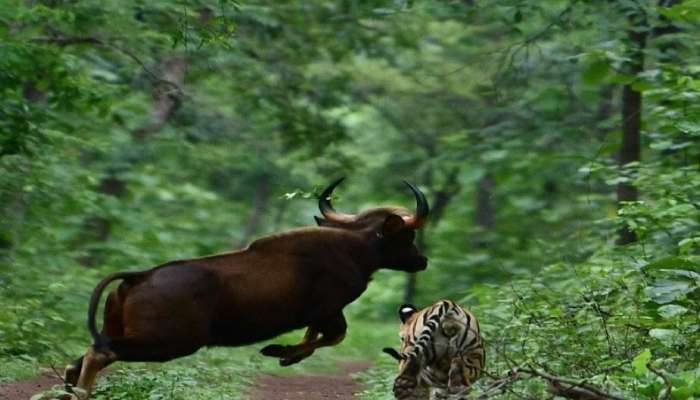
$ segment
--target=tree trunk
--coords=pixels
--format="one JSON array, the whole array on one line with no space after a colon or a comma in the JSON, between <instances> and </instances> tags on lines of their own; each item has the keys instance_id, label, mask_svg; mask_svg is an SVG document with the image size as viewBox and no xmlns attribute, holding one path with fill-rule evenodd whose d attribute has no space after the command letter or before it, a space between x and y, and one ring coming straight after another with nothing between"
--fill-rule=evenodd
<instances>
[{"instance_id":1,"label":"tree trunk","mask_svg":"<svg viewBox=\"0 0 700 400\"><path fill-rule=\"evenodd\" d=\"M493 225L493 209L491 201L492 193L492 189L494 185L494 179L487 173L477 182L477 194L476 199L477 201L474 219L475 224L485 229L490 229Z\"/></svg>"},{"instance_id":2,"label":"tree trunk","mask_svg":"<svg viewBox=\"0 0 700 400\"><path fill-rule=\"evenodd\" d=\"M150 135L156 133L165 127L167 123L176 110L180 107L182 99L181 89L184 85L184 81L188 65L186 58L179 56L174 56L166 59L162 62L159 69L163 75L163 80L172 83L173 85L159 83L153 89L152 95L154 100L154 106L151 113L151 121L147 124L133 131L132 136L138 140L144 140Z\"/></svg>"},{"instance_id":3,"label":"tree trunk","mask_svg":"<svg viewBox=\"0 0 700 400\"><path fill-rule=\"evenodd\" d=\"M277 207L275 216L273 220L272 226L275 231L282 229L284 220L286 213L289 208L290 202L289 200L282 200Z\"/></svg>"},{"instance_id":4,"label":"tree trunk","mask_svg":"<svg viewBox=\"0 0 700 400\"><path fill-rule=\"evenodd\" d=\"M152 90L153 104L150 121L143 126L131 132L132 138L137 141L144 141L151 135L156 133L164 128L181 103L180 92L175 91L173 85L157 84ZM159 66L164 80L171 82L179 88L183 86L188 63L183 56L173 56L164 60ZM86 221L84 233L81 237L80 242L91 241L105 242L109 237L111 230L111 221L101 216L93 216ZM110 170L100 182L97 190L101 193L120 198L126 191L126 183L118 175L118 171ZM90 250L87 255L79 258L78 262L84 266L92 266L101 262L101 254Z\"/></svg>"},{"instance_id":5,"label":"tree trunk","mask_svg":"<svg viewBox=\"0 0 700 400\"><path fill-rule=\"evenodd\" d=\"M459 191L460 187L457 183L459 168L455 168L449 172L443 187L439 190L435 192L435 196L430 204L431 208L429 222L430 223L417 232L416 245L423 255L428 255L428 246L425 237L427 226L436 227L443 215L445 208ZM407 279L404 294L404 303L408 304L413 302L417 291L417 273L410 273ZM431 186L432 177L430 174L425 181L427 186Z\"/></svg>"},{"instance_id":6,"label":"tree trunk","mask_svg":"<svg viewBox=\"0 0 700 400\"><path fill-rule=\"evenodd\" d=\"M417 273L413 272L408 275L405 287L404 293L403 304L412 304L415 298L417 289ZM425 228L418 231L416 238L416 246L425 256L427 249L425 243Z\"/></svg>"},{"instance_id":7,"label":"tree trunk","mask_svg":"<svg viewBox=\"0 0 700 400\"><path fill-rule=\"evenodd\" d=\"M618 161L621 169L629 163L640 161L641 151L641 135L640 131L642 111L642 94L633 88L630 83L623 86L622 101L622 128L623 136ZM628 39L628 55L629 61L625 67L625 72L632 76L637 76L644 70L644 50L646 45L647 33L646 29L647 25L645 11L638 6L631 10L627 10L630 26L627 33ZM623 202L636 201L638 197L637 187L628 182L620 182L617 187L618 210ZM619 236L616 243L620 245L628 244L636 241L636 234L625 224L618 232Z\"/></svg>"},{"instance_id":8,"label":"tree trunk","mask_svg":"<svg viewBox=\"0 0 700 400\"><path fill-rule=\"evenodd\" d=\"M489 246L488 242L481 234L490 230L494 224L494 217L493 208L491 200L493 187L495 182L491 176L487 173L476 183L476 205L474 217L474 221L475 225L481 228L480 237L474 238L474 246L478 248L485 248Z\"/></svg>"},{"instance_id":9,"label":"tree trunk","mask_svg":"<svg viewBox=\"0 0 700 400\"><path fill-rule=\"evenodd\" d=\"M257 181L250 214L243 232L242 237L237 247L242 248L247 245L250 241L260 230L260 225L263 217L268 206L270 196L269 183L271 178L267 175L263 175L257 179Z\"/></svg>"}]
</instances>

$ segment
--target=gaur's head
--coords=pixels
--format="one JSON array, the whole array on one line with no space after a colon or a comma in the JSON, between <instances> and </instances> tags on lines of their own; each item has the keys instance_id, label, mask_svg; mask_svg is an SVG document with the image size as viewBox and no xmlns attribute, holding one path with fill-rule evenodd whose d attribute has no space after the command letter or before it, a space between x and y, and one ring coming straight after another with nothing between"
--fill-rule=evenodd
<instances>
[{"instance_id":1,"label":"gaur's head","mask_svg":"<svg viewBox=\"0 0 700 400\"><path fill-rule=\"evenodd\" d=\"M404 182L412 191L416 199L416 208L415 213L400 207L383 207L368 209L356 215L340 213L334 210L331 204L330 197L333 191L345 178L340 178L327 187L322 193L319 199L319 208L324 218L315 217L319 226L352 230L366 232L379 249L380 267L409 272L421 271L427 267L427 258L421 254L414 243L416 235L415 231L423 226L427 220L429 209L427 201L423 193L415 186L405 181Z\"/></svg>"}]
</instances>

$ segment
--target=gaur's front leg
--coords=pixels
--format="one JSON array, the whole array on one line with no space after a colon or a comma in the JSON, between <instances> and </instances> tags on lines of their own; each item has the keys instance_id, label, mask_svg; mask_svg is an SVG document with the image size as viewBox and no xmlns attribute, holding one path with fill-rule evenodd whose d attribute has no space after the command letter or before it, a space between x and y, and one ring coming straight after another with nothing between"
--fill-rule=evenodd
<instances>
[{"instance_id":1,"label":"gaur's front leg","mask_svg":"<svg viewBox=\"0 0 700 400\"><path fill-rule=\"evenodd\" d=\"M301 348L311 342L316 341L319 333L317 329L312 326L308 327L300 344L296 345L286 345L272 344L265 347L259 352L266 356L280 358L287 358L292 356L298 352Z\"/></svg>"},{"instance_id":2,"label":"gaur's front leg","mask_svg":"<svg viewBox=\"0 0 700 400\"><path fill-rule=\"evenodd\" d=\"M315 322L310 325L301 343L293 346L273 345L267 346L260 351L264 355L280 358L279 365L286 366L294 364L313 354L315 350L321 347L333 346L339 343L344 339L347 328L347 324L342 313L333 317ZM316 338L319 333L323 336Z\"/></svg>"}]
</instances>

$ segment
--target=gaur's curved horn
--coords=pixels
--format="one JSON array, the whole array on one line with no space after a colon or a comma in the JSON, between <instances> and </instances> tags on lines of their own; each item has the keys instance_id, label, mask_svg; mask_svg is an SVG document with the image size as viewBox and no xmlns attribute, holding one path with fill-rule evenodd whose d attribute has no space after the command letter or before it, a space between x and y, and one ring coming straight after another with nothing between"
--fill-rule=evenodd
<instances>
[{"instance_id":1,"label":"gaur's curved horn","mask_svg":"<svg viewBox=\"0 0 700 400\"><path fill-rule=\"evenodd\" d=\"M421 227L427 222L427 218L429 214L429 206L424 194L415 186L407 181L403 181L411 190L414 194L416 198L416 209L415 214L411 216L403 217L407 228L417 229Z\"/></svg>"},{"instance_id":2,"label":"gaur's curved horn","mask_svg":"<svg viewBox=\"0 0 700 400\"><path fill-rule=\"evenodd\" d=\"M323 216L328 220L332 222L346 223L351 221L355 218L353 215L336 212L333 208L331 204L330 197L333 191L345 178L341 177L329 185L321 194L319 198L319 209Z\"/></svg>"}]
</instances>

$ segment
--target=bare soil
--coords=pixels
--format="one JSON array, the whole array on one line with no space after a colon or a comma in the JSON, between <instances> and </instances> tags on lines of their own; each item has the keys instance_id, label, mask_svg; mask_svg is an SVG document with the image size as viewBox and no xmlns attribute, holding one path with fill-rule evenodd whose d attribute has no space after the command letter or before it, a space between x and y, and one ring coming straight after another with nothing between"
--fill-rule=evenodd
<instances>
[{"instance_id":1,"label":"bare soil","mask_svg":"<svg viewBox=\"0 0 700 400\"><path fill-rule=\"evenodd\" d=\"M354 395L362 389L360 385L351 378L351 374L368 368L369 364L365 362L344 363L340 372L325 374L312 374L290 375L286 376L267 374L261 376L251 393L251 399L256 400L318 400L337 399L348 400L357 399Z\"/></svg>"},{"instance_id":2,"label":"bare soil","mask_svg":"<svg viewBox=\"0 0 700 400\"><path fill-rule=\"evenodd\" d=\"M354 395L362 389L360 385L351 378L351 374L368 368L369 364L365 362L352 362L341 365L341 370L335 373L321 374L281 375L264 374L259 377L254 387L250 390L249 394L252 400L320 400L335 399L348 400L355 399ZM31 379L7 384L0 385L0 400L28 400L33 395L41 391L49 389L63 382L53 373L47 372L42 375Z\"/></svg>"},{"instance_id":3,"label":"bare soil","mask_svg":"<svg viewBox=\"0 0 700 400\"><path fill-rule=\"evenodd\" d=\"M44 390L47 390L56 385L61 385L63 382L52 372L45 372L45 373L37 377L27 380L0 385L0 400L28 400L35 394Z\"/></svg>"}]
</instances>

